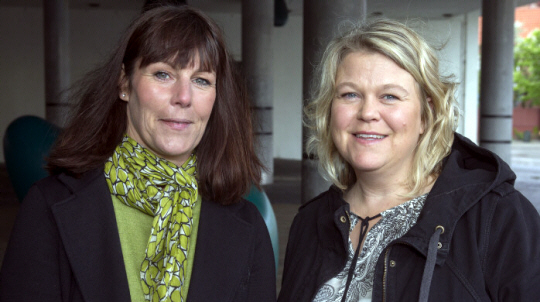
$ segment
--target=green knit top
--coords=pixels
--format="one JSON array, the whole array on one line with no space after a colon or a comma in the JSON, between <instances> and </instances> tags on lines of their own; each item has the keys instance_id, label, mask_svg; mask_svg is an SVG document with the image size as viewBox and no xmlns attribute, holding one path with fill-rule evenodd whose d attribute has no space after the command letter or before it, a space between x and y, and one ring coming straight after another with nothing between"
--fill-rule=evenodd
<instances>
[{"instance_id":1,"label":"green knit top","mask_svg":"<svg viewBox=\"0 0 540 302\"><path fill-rule=\"evenodd\" d=\"M121 246L131 298L131 301L138 302L145 302L140 276L141 264L144 259L146 249L152 227L153 217L148 215L137 209L126 205L116 197L111 194L119 233ZM184 297L187 297L192 269L196 245L201 205L200 195L194 207L193 216L193 223L191 236L188 251L187 268L185 272L186 285L182 289L186 291Z\"/></svg>"}]
</instances>

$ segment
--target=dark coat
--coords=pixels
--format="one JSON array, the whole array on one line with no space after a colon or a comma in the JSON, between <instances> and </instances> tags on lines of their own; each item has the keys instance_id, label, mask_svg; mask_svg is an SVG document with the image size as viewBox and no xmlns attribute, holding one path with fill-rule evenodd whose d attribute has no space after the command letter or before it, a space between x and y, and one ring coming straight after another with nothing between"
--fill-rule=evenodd
<instances>
[{"instance_id":1,"label":"dark coat","mask_svg":"<svg viewBox=\"0 0 540 302\"><path fill-rule=\"evenodd\" d=\"M513 187L515 175L503 161L493 153L478 147L464 137L456 134L451 154L445 159L443 169L427 198L416 224L402 237L390 243L380 256L375 271L372 301L418 301L430 239L439 225L445 228L439 239L440 249L435 248L436 260L428 301L538 301L540 297L540 218L537 211L527 199ZM348 208L339 189L334 187L301 207L292 225L286 254L282 286L278 301L311 301L321 286L343 269L346 263L349 225L339 220Z\"/></svg>"},{"instance_id":2,"label":"dark coat","mask_svg":"<svg viewBox=\"0 0 540 302\"><path fill-rule=\"evenodd\" d=\"M65 175L45 178L32 187L21 206L3 262L0 278L0 301L130 301L130 296L115 216L111 197L101 168L84 174L79 180ZM254 205L244 200L230 206L224 206L203 199L201 210L195 256L189 292L188 301L275 301L275 266L271 242L265 223Z\"/></svg>"}]
</instances>

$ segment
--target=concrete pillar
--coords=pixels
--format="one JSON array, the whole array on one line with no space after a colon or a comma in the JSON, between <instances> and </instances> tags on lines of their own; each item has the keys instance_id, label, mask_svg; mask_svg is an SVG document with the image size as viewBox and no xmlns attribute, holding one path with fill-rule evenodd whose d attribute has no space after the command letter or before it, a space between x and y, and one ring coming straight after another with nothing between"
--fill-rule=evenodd
<instances>
[{"instance_id":1,"label":"concrete pillar","mask_svg":"<svg viewBox=\"0 0 540 302\"><path fill-rule=\"evenodd\" d=\"M43 2L44 24L45 77L46 119L60 127L64 126L66 116L69 109L69 105L66 91L69 87L70 83L69 36L69 0L48 0Z\"/></svg>"},{"instance_id":2,"label":"concrete pillar","mask_svg":"<svg viewBox=\"0 0 540 302\"><path fill-rule=\"evenodd\" d=\"M367 7L366 0L353 1L347 0L337 0L333 1L321 0L304 1L303 58L303 93L304 105L310 100L311 94L311 83L313 76L314 66L319 63L323 52L327 44L337 32L339 24L345 21L359 22L365 18ZM328 188L330 184L321 177L317 170L317 160L310 158L305 149L308 129L303 127L303 144L302 148L303 152L302 167L302 203L306 202Z\"/></svg>"},{"instance_id":3,"label":"concrete pillar","mask_svg":"<svg viewBox=\"0 0 540 302\"><path fill-rule=\"evenodd\" d=\"M242 69L247 82L247 86L251 97L253 101L253 107L257 118L255 128L257 137L259 141L258 151L259 157L268 170L267 172L263 172L262 179L262 184L269 184L273 182L273 172L274 168L273 153L273 79L272 56L272 40L274 0L242 0Z\"/></svg>"},{"instance_id":4,"label":"concrete pillar","mask_svg":"<svg viewBox=\"0 0 540 302\"><path fill-rule=\"evenodd\" d=\"M512 124L513 98L513 56L515 0L483 0L482 11L483 20L482 31L481 87L480 96L480 145L498 154L504 160L510 164L511 156Z\"/></svg>"}]
</instances>

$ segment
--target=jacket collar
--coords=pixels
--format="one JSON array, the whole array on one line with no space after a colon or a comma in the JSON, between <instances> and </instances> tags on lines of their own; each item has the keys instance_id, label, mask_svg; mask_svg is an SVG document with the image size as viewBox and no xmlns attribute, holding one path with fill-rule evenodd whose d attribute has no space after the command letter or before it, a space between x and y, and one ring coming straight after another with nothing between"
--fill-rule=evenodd
<instances>
[{"instance_id":1,"label":"jacket collar","mask_svg":"<svg viewBox=\"0 0 540 302\"><path fill-rule=\"evenodd\" d=\"M466 138L456 133L454 139L451 154L443 160L443 169L427 198L416 224L402 237L392 242L406 244L412 246L426 257L427 253L429 240L437 226L444 226L444 231L440 236L441 247L437 254L437 264L444 263L450 249L450 244L458 220L485 195L495 187L504 182L513 184L516 177L507 164L492 152L477 146ZM340 218L348 208L348 204L343 201L341 191L333 185L329 190L312 200L323 198L327 204L324 209L327 213L319 213L318 232L320 238L335 238L339 232L346 242L344 246L348 245L348 228L344 232L340 227ZM327 249L336 250L342 249L343 243L335 240L322 240L321 245ZM303 207L311 202L307 202Z\"/></svg>"},{"instance_id":2,"label":"jacket collar","mask_svg":"<svg viewBox=\"0 0 540 302\"><path fill-rule=\"evenodd\" d=\"M339 235L341 237L341 241L337 240L320 240L320 246L338 253L343 250L343 246L348 246L349 227L347 213L349 209L349 204L344 201L342 191L334 185L327 191L312 200L316 200L323 197L326 205L320 213L316 217L320 217L317 222L317 231L319 235L319 238L334 238ZM301 208L307 205L305 203Z\"/></svg>"},{"instance_id":3,"label":"jacket collar","mask_svg":"<svg viewBox=\"0 0 540 302\"><path fill-rule=\"evenodd\" d=\"M86 301L130 301L130 295L113 205L104 175L103 170L101 168L85 173L79 179L62 174L58 179L71 191L71 196L53 205L52 212L57 223L62 240L76 280ZM248 264L253 262L254 245L247 245L246 242L255 242L255 227L247 223L238 213L246 201L226 207L203 199L198 230L198 238L205 238L197 241L193 270L190 283L189 296L191 301L209 301L219 290L219 296L229 298L222 301L231 301L238 287L230 284L241 285L248 282L245 272L250 270Z\"/></svg>"},{"instance_id":4,"label":"jacket collar","mask_svg":"<svg viewBox=\"0 0 540 302\"><path fill-rule=\"evenodd\" d=\"M451 154L443 161L443 169L427 198L423 209L416 223L406 235L396 241L408 244L414 247L426 257L429 239L434 232L437 226L442 226L445 230L440 236L439 241L442 245L437 254L437 264L443 264L448 254L453 234L458 220L483 197L501 183L506 182L513 184L516 177L506 163L493 153L485 149L480 148L466 138L456 133Z\"/></svg>"},{"instance_id":5,"label":"jacket collar","mask_svg":"<svg viewBox=\"0 0 540 302\"><path fill-rule=\"evenodd\" d=\"M61 174L58 179L65 184L71 193L69 197L53 205L52 212L58 226L59 232L75 278L86 301L104 301L112 297L114 301L130 301L130 296L114 211L110 195L102 169L97 169L84 174L79 178L75 178Z\"/></svg>"}]
</instances>

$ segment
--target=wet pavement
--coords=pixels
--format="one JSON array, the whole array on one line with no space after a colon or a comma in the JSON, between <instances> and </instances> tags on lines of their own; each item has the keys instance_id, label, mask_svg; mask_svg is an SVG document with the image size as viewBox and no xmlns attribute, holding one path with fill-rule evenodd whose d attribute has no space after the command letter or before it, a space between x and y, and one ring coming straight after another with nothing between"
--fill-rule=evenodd
<instances>
[{"instance_id":1,"label":"wet pavement","mask_svg":"<svg viewBox=\"0 0 540 302\"><path fill-rule=\"evenodd\" d=\"M522 194L530 200L540 213L540 141L522 142L514 141L512 144L512 157L510 165L516 174L517 175L515 186Z\"/></svg>"}]
</instances>

